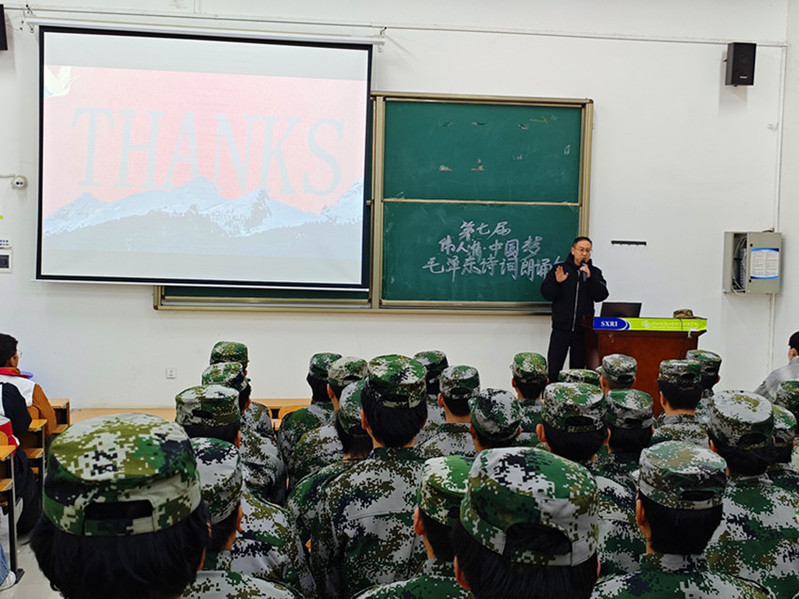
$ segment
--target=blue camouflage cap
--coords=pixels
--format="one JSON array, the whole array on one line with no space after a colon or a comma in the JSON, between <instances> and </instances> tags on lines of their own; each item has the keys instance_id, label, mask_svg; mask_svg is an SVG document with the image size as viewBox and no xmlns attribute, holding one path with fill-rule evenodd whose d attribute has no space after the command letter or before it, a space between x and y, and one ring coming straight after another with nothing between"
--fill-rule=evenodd
<instances>
[{"instance_id":1,"label":"blue camouflage cap","mask_svg":"<svg viewBox=\"0 0 799 599\"><path fill-rule=\"evenodd\" d=\"M232 444L218 439L198 437L190 440L195 453L200 480L203 500L207 505L210 515L211 524L216 524L222 521L233 513L240 503L242 490L243 478L238 449Z\"/></svg>"},{"instance_id":2,"label":"blue camouflage cap","mask_svg":"<svg viewBox=\"0 0 799 599\"><path fill-rule=\"evenodd\" d=\"M774 420L772 407L770 402L761 396L751 392L725 390L714 394L710 401L710 411L707 424L708 430L715 438L732 446L747 450L770 446L773 442L774 430Z\"/></svg>"},{"instance_id":3,"label":"blue camouflage cap","mask_svg":"<svg viewBox=\"0 0 799 599\"><path fill-rule=\"evenodd\" d=\"M598 372L588 369L568 369L559 371L558 382L573 383L587 383L598 387L600 384L600 376Z\"/></svg>"},{"instance_id":4,"label":"blue camouflage cap","mask_svg":"<svg viewBox=\"0 0 799 599\"><path fill-rule=\"evenodd\" d=\"M404 356L395 354L376 357L369 362L367 382L365 392L370 394L378 403L387 408L413 408L426 401L425 368L419 361Z\"/></svg>"},{"instance_id":5,"label":"blue camouflage cap","mask_svg":"<svg viewBox=\"0 0 799 599\"><path fill-rule=\"evenodd\" d=\"M530 384L542 383L547 379L548 372L546 359L540 354L532 352L522 352L515 355L511 364L512 375L518 382Z\"/></svg>"},{"instance_id":6,"label":"blue camouflage cap","mask_svg":"<svg viewBox=\"0 0 799 599\"><path fill-rule=\"evenodd\" d=\"M512 562L549 566L574 566L585 562L596 553L598 544L598 493L595 478L585 467L546 451L522 447L484 450L477 454L469 474L465 496L461 504L460 519L465 530L478 542L495 553L504 556ZM535 523L558 530L566 536L571 543L570 550L563 554L507 545L507 532L514 524Z\"/></svg>"},{"instance_id":7,"label":"blue camouflage cap","mask_svg":"<svg viewBox=\"0 0 799 599\"><path fill-rule=\"evenodd\" d=\"M331 364L343 356L340 354L327 352L315 353L310 359L308 374L312 377L327 382L328 380L328 370Z\"/></svg>"},{"instance_id":8,"label":"blue camouflage cap","mask_svg":"<svg viewBox=\"0 0 799 599\"><path fill-rule=\"evenodd\" d=\"M212 364L220 362L240 362L245 370L248 368L248 349L246 345L240 342L224 341L218 341L212 349L209 363Z\"/></svg>"},{"instance_id":9,"label":"blue camouflage cap","mask_svg":"<svg viewBox=\"0 0 799 599\"><path fill-rule=\"evenodd\" d=\"M439 377L440 391L443 396L448 399L467 399L480 389L480 382L478 370L473 367L465 365L451 366L444 369Z\"/></svg>"},{"instance_id":10,"label":"blue camouflage cap","mask_svg":"<svg viewBox=\"0 0 799 599\"><path fill-rule=\"evenodd\" d=\"M172 527L191 515L201 502L200 480L190 440L181 426L149 414L115 414L85 420L72 425L54 439L48 455L42 507L43 513L58 530L81 536L126 536L160 531ZM149 514L134 517L127 515L124 505L142 501L152 508ZM120 504L120 513L113 516L106 510L93 510L93 505Z\"/></svg>"},{"instance_id":11,"label":"blue camouflage cap","mask_svg":"<svg viewBox=\"0 0 799 599\"><path fill-rule=\"evenodd\" d=\"M601 389L594 385L586 383L559 383L551 383L545 388L542 399L542 407L541 416L543 421L555 428L571 433L589 432L604 429L605 425L604 421L606 409L606 402ZM584 419L578 422L573 419L578 418Z\"/></svg>"},{"instance_id":12,"label":"blue camouflage cap","mask_svg":"<svg viewBox=\"0 0 799 599\"><path fill-rule=\"evenodd\" d=\"M449 527L453 526L457 520L460 506L465 493L471 463L462 456L455 455L428 459L425 463L423 468L420 486L417 495L417 502L421 511L437 522Z\"/></svg>"},{"instance_id":13,"label":"blue camouflage cap","mask_svg":"<svg viewBox=\"0 0 799 599\"><path fill-rule=\"evenodd\" d=\"M486 388L474 394L468 400L471 422L477 432L483 437L492 441L499 442L513 438L518 432L522 418L521 410L518 399L508 391L491 388Z\"/></svg>"}]
</instances>

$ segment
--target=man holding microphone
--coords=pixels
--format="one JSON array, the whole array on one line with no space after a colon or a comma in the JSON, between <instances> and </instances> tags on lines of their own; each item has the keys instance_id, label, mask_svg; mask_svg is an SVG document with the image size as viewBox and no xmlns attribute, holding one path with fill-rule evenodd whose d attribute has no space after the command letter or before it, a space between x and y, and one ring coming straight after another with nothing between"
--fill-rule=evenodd
<instances>
[{"instance_id":1,"label":"man holding microphone","mask_svg":"<svg viewBox=\"0 0 799 599\"><path fill-rule=\"evenodd\" d=\"M594 316L594 302L604 301L609 294L605 280L600 269L591 263L592 243L588 237L580 236L573 241L569 256L565 261L557 263L548 273L541 285L541 292L544 298L552 302L552 328L547 358L550 382L556 381L568 352L570 368L584 368L586 359L585 350L585 332L579 326L580 319L584 316Z\"/></svg>"}]
</instances>

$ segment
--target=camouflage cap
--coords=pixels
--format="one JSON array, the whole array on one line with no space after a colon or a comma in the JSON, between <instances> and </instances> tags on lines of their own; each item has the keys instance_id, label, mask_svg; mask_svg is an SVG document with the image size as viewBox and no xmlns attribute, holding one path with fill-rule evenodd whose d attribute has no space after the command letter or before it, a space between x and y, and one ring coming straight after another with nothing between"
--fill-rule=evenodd
<instances>
[{"instance_id":1,"label":"camouflage cap","mask_svg":"<svg viewBox=\"0 0 799 599\"><path fill-rule=\"evenodd\" d=\"M202 374L202 384L205 385L217 384L232 388L240 392L246 389L248 385L248 379L245 377L244 368L240 362L219 362L213 364L206 368Z\"/></svg>"},{"instance_id":2,"label":"camouflage cap","mask_svg":"<svg viewBox=\"0 0 799 599\"><path fill-rule=\"evenodd\" d=\"M233 444L217 439L197 437L190 441L195 452L203 499L209 510L211 524L217 524L229 516L240 503L242 490L243 478L238 449Z\"/></svg>"},{"instance_id":3,"label":"camouflage cap","mask_svg":"<svg viewBox=\"0 0 799 599\"><path fill-rule=\"evenodd\" d=\"M706 350L694 349L686 352L686 359L688 360L699 361L702 375L706 377L715 377L718 375L722 360L721 356L716 353Z\"/></svg>"},{"instance_id":4,"label":"camouflage cap","mask_svg":"<svg viewBox=\"0 0 799 599\"><path fill-rule=\"evenodd\" d=\"M699 362L695 360L665 360L660 363L659 370L658 381L667 382L683 386L697 386L701 384L701 367Z\"/></svg>"},{"instance_id":5,"label":"camouflage cap","mask_svg":"<svg viewBox=\"0 0 799 599\"><path fill-rule=\"evenodd\" d=\"M781 447L792 446L794 441L796 431L797 421L795 417L788 409L776 404L772 404L774 420L774 434L775 446Z\"/></svg>"},{"instance_id":6,"label":"camouflage cap","mask_svg":"<svg viewBox=\"0 0 799 599\"><path fill-rule=\"evenodd\" d=\"M367 382L365 389L378 403L388 408L413 408L426 401L425 368L419 361L397 354L376 357L369 362Z\"/></svg>"},{"instance_id":7,"label":"camouflage cap","mask_svg":"<svg viewBox=\"0 0 799 599\"><path fill-rule=\"evenodd\" d=\"M721 505L726 483L726 463L723 458L709 449L681 441L665 441L643 450L641 456L638 483L639 490L651 500L668 508L690 510L702 510Z\"/></svg>"},{"instance_id":8,"label":"camouflage cap","mask_svg":"<svg viewBox=\"0 0 799 599\"><path fill-rule=\"evenodd\" d=\"M209 363L214 364L220 362L237 362L241 364L246 371L248 364L248 349L246 345L238 342L224 341L218 341L212 349Z\"/></svg>"},{"instance_id":9,"label":"camouflage cap","mask_svg":"<svg viewBox=\"0 0 799 599\"><path fill-rule=\"evenodd\" d=\"M460 399L467 399L480 389L480 382L478 370L473 367L465 365L451 366L444 369L439 377L440 391L443 396L447 398Z\"/></svg>"},{"instance_id":10,"label":"camouflage cap","mask_svg":"<svg viewBox=\"0 0 799 599\"><path fill-rule=\"evenodd\" d=\"M322 352L313 355L310 360L308 374L312 377L324 381L328 381L328 371L331 364L343 356L337 353Z\"/></svg>"},{"instance_id":11,"label":"camouflage cap","mask_svg":"<svg viewBox=\"0 0 799 599\"><path fill-rule=\"evenodd\" d=\"M471 463L462 456L454 455L452 456L433 458L426 461L423 468L420 486L417 493L417 502L421 511L437 522L449 527L453 526L457 520L461 502L465 494L467 480Z\"/></svg>"},{"instance_id":12,"label":"camouflage cap","mask_svg":"<svg viewBox=\"0 0 799 599\"><path fill-rule=\"evenodd\" d=\"M548 372L546 359L541 354L530 352L523 352L516 354L510 367L514 378L521 383L528 383L532 384L545 382Z\"/></svg>"},{"instance_id":13,"label":"camouflage cap","mask_svg":"<svg viewBox=\"0 0 799 599\"><path fill-rule=\"evenodd\" d=\"M416 353L413 358L421 363L425 367L426 373L426 380L432 382L438 379L444 369L448 366L448 362L446 354L442 351L438 350L429 350Z\"/></svg>"},{"instance_id":14,"label":"camouflage cap","mask_svg":"<svg viewBox=\"0 0 799 599\"><path fill-rule=\"evenodd\" d=\"M593 370L585 369L568 369L568 370L559 371L558 382L573 383L587 383L599 387L600 383L600 377L599 373Z\"/></svg>"},{"instance_id":15,"label":"camouflage cap","mask_svg":"<svg viewBox=\"0 0 799 599\"><path fill-rule=\"evenodd\" d=\"M624 385L631 385L634 381L637 369L637 361L632 357L621 354L611 354L603 357L601 366L598 370L608 381Z\"/></svg>"},{"instance_id":16,"label":"camouflage cap","mask_svg":"<svg viewBox=\"0 0 799 599\"><path fill-rule=\"evenodd\" d=\"M559 383L551 383L545 388L542 398L542 420L553 427L570 433L589 432L603 429L605 425L604 420L606 409L606 401L600 388L594 385L583 383ZM578 424L571 422L571 418L581 417L589 420Z\"/></svg>"},{"instance_id":17,"label":"camouflage cap","mask_svg":"<svg viewBox=\"0 0 799 599\"><path fill-rule=\"evenodd\" d=\"M480 435L493 441L503 441L511 438L516 435L522 420L522 413L518 399L510 392L498 389L487 388L473 395L469 400L471 423Z\"/></svg>"},{"instance_id":18,"label":"camouflage cap","mask_svg":"<svg viewBox=\"0 0 799 599\"><path fill-rule=\"evenodd\" d=\"M346 386L342 391L339 400L339 408L337 412L337 417L342 427L346 431L350 431L354 428L361 428L361 411L362 407L361 400L361 394L366 384L366 380L362 379Z\"/></svg>"},{"instance_id":19,"label":"camouflage cap","mask_svg":"<svg viewBox=\"0 0 799 599\"><path fill-rule=\"evenodd\" d=\"M344 356L331 363L328 369L328 382L331 386L344 387L351 383L365 378L367 374L367 362L363 359L350 356Z\"/></svg>"},{"instance_id":20,"label":"camouflage cap","mask_svg":"<svg viewBox=\"0 0 799 599\"><path fill-rule=\"evenodd\" d=\"M782 382L776 391L774 402L775 403L784 407L790 411L796 416L799 415L799 380L790 380Z\"/></svg>"},{"instance_id":21,"label":"camouflage cap","mask_svg":"<svg viewBox=\"0 0 799 599\"><path fill-rule=\"evenodd\" d=\"M609 391L606 397L606 407L605 422L617 428L628 429L644 429L653 426L653 398L645 392L635 389L618 389Z\"/></svg>"},{"instance_id":22,"label":"camouflage cap","mask_svg":"<svg viewBox=\"0 0 799 599\"><path fill-rule=\"evenodd\" d=\"M486 449L477 455L470 471L465 496L461 504L460 519L465 530L483 546L513 562L547 566L574 566L585 562L596 553L598 542L598 493L595 478L585 467L546 451L529 448ZM520 523L535 523L558 530L571 541L571 551L560 554L506 545L506 533L511 526Z\"/></svg>"},{"instance_id":23,"label":"camouflage cap","mask_svg":"<svg viewBox=\"0 0 799 599\"><path fill-rule=\"evenodd\" d=\"M771 403L760 395L743 391L720 391L711 398L709 415L707 424L708 430L714 437L734 447L749 450L771 445L774 433L774 421Z\"/></svg>"},{"instance_id":24,"label":"camouflage cap","mask_svg":"<svg viewBox=\"0 0 799 599\"><path fill-rule=\"evenodd\" d=\"M239 392L227 386L213 384L190 387L179 393L176 397L176 422L181 425L195 425L218 426L240 422L241 415L238 404Z\"/></svg>"},{"instance_id":25,"label":"camouflage cap","mask_svg":"<svg viewBox=\"0 0 799 599\"><path fill-rule=\"evenodd\" d=\"M85 536L124 536L160 531L175 525L187 518L201 503L200 482L194 455L189 438L179 425L148 414L115 414L77 422L55 438L49 451L44 486L43 513L57 529L71 534ZM135 518L121 514L113 519L105 512L101 518L92 516L89 507L95 504L114 504L146 501L151 507L152 513Z\"/></svg>"}]
</instances>

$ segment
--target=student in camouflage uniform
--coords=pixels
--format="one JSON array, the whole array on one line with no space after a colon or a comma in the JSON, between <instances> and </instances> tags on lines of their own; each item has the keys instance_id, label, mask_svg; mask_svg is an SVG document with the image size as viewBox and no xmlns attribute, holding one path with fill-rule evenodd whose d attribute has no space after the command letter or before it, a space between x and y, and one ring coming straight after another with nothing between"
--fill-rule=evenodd
<instances>
[{"instance_id":1,"label":"student in camouflage uniform","mask_svg":"<svg viewBox=\"0 0 799 599\"><path fill-rule=\"evenodd\" d=\"M455 571L457 580L477 599L500 597L504 599L550 599L555 598L588 599L597 577L597 490L594 478L584 467L540 449L520 447L485 450L477 455L470 471L465 496L461 504L460 519L452 533L456 556Z\"/></svg>"},{"instance_id":2,"label":"student in camouflage uniform","mask_svg":"<svg viewBox=\"0 0 799 599\"><path fill-rule=\"evenodd\" d=\"M663 409L663 416L655 422L655 430L651 443L652 445L667 440L678 440L692 443L706 448L708 440L704 424L695 413L696 408L702 393L701 370L700 363L694 360L665 360L660 363L658 379L659 398Z\"/></svg>"},{"instance_id":3,"label":"student in camouflage uniform","mask_svg":"<svg viewBox=\"0 0 799 599\"><path fill-rule=\"evenodd\" d=\"M603 575L633 572L637 567L637 561L644 548L643 541L638 534L634 513L634 495L629 489L597 473L595 457L601 446L607 441L608 433L604 422L606 407L604 395L599 387L584 383L555 383L547 386L543 398L542 421L537 430L540 442L555 454L582 464L595 475L599 494L599 554Z\"/></svg>"},{"instance_id":4,"label":"student in camouflage uniform","mask_svg":"<svg viewBox=\"0 0 799 599\"><path fill-rule=\"evenodd\" d=\"M440 350L427 350L416 353L412 358L418 361L426 368L426 389L428 409L428 417L424 427L417 437L417 443L421 443L434 435L438 426L445 423L445 412L438 402L440 390L440 374L449 366L446 354Z\"/></svg>"},{"instance_id":5,"label":"student in camouflage uniform","mask_svg":"<svg viewBox=\"0 0 799 599\"><path fill-rule=\"evenodd\" d=\"M713 387L720 379L719 372L722 361L721 356L714 352L706 350L695 349L686 352L686 359L700 362L702 385L702 395L696 409L696 413L702 422L706 423L709 412L709 407L710 399L714 393Z\"/></svg>"},{"instance_id":6,"label":"student in camouflage uniform","mask_svg":"<svg viewBox=\"0 0 799 599\"><path fill-rule=\"evenodd\" d=\"M293 488L300 479L344 458L344 450L334 418L333 422L311 430L304 434L296 444L292 458L292 463L287 465L289 472L289 491ZM367 364L365 360L350 356L344 356L332 362L328 369L328 395L336 412L339 408L339 398L345 386L363 379L367 373Z\"/></svg>"},{"instance_id":7,"label":"student in camouflage uniform","mask_svg":"<svg viewBox=\"0 0 799 599\"><path fill-rule=\"evenodd\" d=\"M632 357L621 354L610 354L602 358L602 364L597 370L600 375L600 386L605 394L607 395L610 390L621 389L630 389L635 381L637 369L637 361Z\"/></svg>"},{"instance_id":8,"label":"student in camouflage uniform","mask_svg":"<svg viewBox=\"0 0 799 599\"><path fill-rule=\"evenodd\" d=\"M241 519L241 496L243 480L238 452L232 444L217 439L195 438L192 442L200 478L203 500L208 507L211 529L211 537L204 564L195 581L187 587L182 596L185 599L199 599L210 596L226 599L235 599L243 597L293 598L294 594L284 587L269 582L231 571L231 550Z\"/></svg>"},{"instance_id":9,"label":"student in camouflage uniform","mask_svg":"<svg viewBox=\"0 0 799 599\"><path fill-rule=\"evenodd\" d=\"M369 372L361 397L364 427L373 439L374 447L368 458L350 467L327 483L319 517L319 535L311 540L311 565L317 580L325 580L323 585L318 585L321 597L349 598L362 589L373 585L407 578L413 574L424 559L423 544L414 536L411 524L416 501L415 493L420 480L424 460L422 452L414 447L415 437L426 420L425 369L418 361L399 355L387 355L369 361Z\"/></svg>"},{"instance_id":10,"label":"student in camouflage uniform","mask_svg":"<svg viewBox=\"0 0 799 599\"><path fill-rule=\"evenodd\" d=\"M709 450L679 441L666 441L642 452L636 513L638 524L647 541L647 553L641 558L640 571L600 581L592 595L592 599L624 599L658 597L701 599L765 599L770 596L764 588L722 573L711 572L702 553L722 517L722 501L725 485L725 462Z\"/></svg>"},{"instance_id":11,"label":"student in camouflage uniform","mask_svg":"<svg viewBox=\"0 0 799 599\"><path fill-rule=\"evenodd\" d=\"M772 461L767 472L769 477L773 484L794 495L799 494L799 473L791 464L792 453L794 448L797 420L789 410L775 403L772 406L774 418L774 443Z\"/></svg>"},{"instance_id":12,"label":"student in camouflage uniform","mask_svg":"<svg viewBox=\"0 0 799 599\"><path fill-rule=\"evenodd\" d=\"M425 464L417 498L418 506L413 514L414 533L422 538L427 552L427 559L416 575L408 580L374 587L358 595L358 599L389 599L395 597L412 597L416 599L465 599L469 594L460 586L455 578L453 566L454 552L450 532L457 521L471 463L459 455L429 459Z\"/></svg>"},{"instance_id":13,"label":"student in camouflage uniform","mask_svg":"<svg viewBox=\"0 0 799 599\"><path fill-rule=\"evenodd\" d=\"M541 421L541 395L547 383L547 361L541 354L530 352L522 352L515 355L511 364L512 378L511 382L519 401L522 415L521 431L518 441L520 445L537 445L536 427Z\"/></svg>"},{"instance_id":14,"label":"student in camouflage uniform","mask_svg":"<svg viewBox=\"0 0 799 599\"><path fill-rule=\"evenodd\" d=\"M70 599L113 597L117 599L137 599L156 596L179 597L185 587L195 579L209 537L208 513L202 501L197 467L189 438L179 425L146 414L116 414L75 423L53 441L50 449L44 485L43 516L34 530L30 543L40 568L53 587Z\"/></svg>"},{"instance_id":15,"label":"student in camouflage uniform","mask_svg":"<svg viewBox=\"0 0 799 599\"><path fill-rule=\"evenodd\" d=\"M653 431L653 401L650 395L637 389L610 389L606 395L607 407L604 420L610 432L608 443L609 453L608 459L598 465L598 473L630 489L635 491L635 481L631 474L638 468L641 451L649 446Z\"/></svg>"},{"instance_id":16,"label":"student in camouflage uniform","mask_svg":"<svg viewBox=\"0 0 799 599\"><path fill-rule=\"evenodd\" d=\"M261 578L283 581L305 593L313 593L314 583L306 564L302 547L296 534L289 525L288 517L279 506L265 501L246 485L241 499L243 515L240 535L236 538L232 551L233 570ZM176 396L176 421L183 426L190 437L209 437L231 442L230 423L239 423L238 393L233 389L219 385L202 385L185 390ZM236 446L238 435L232 435Z\"/></svg>"},{"instance_id":17,"label":"student in camouflage uniform","mask_svg":"<svg viewBox=\"0 0 799 599\"><path fill-rule=\"evenodd\" d=\"M777 389L774 403L783 407L789 410L799 422L799 380L783 381ZM791 465L795 470L799 470L799 451L795 445L791 461Z\"/></svg>"},{"instance_id":18,"label":"student in camouflage uniform","mask_svg":"<svg viewBox=\"0 0 799 599\"><path fill-rule=\"evenodd\" d=\"M328 392L328 370L331 364L343 356L336 353L317 353L310 358L308 374L305 378L312 390L311 404L288 414L282 419L277 437L278 446L284 462L288 467L292 462L292 454L297 443L304 434L321 426L332 423L335 411Z\"/></svg>"},{"instance_id":19,"label":"student in camouflage uniform","mask_svg":"<svg viewBox=\"0 0 799 599\"><path fill-rule=\"evenodd\" d=\"M558 382L585 383L600 387L600 376L598 372L588 369L567 369L559 372Z\"/></svg>"},{"instance_id":20,"label":"student in camouflage uniform","mask_svg":"<svg viewBox=\"0 0 799 599\"><path fill-rule=\"evenodd\" d=\"M438 399L438 406L444 410L445 422L437 426L433 435L425 441L418 443L419 448L432 455L437 456L458 455L472 457L476 454L470 431L470 414L468 400L474 393L479 392L480 384L478 371L472 366L447 366L440 375L439 382L440 391Z\"/></svg>"},{"instance_id":21,"label":"student in camouflage uniform","mask_svg":"<svg viewBox=\"0 0 799 599\"><path fill-rule=\"evenodd\" d=\"M312 537L318 534L317 522L320 503L325 485L331 479L348 468L353 464L367 457L372 448L371 438L361 426L361 394L365 384L365 379L349 384L341 393L337 411L336 428L345 453L343 459L301 479L288 496L285 508L304 546Z\"/></svg>"},{"instance_id":22,"label":"student in camouflage uniform","mask_svg":"<svg viewBox=\"0 0 799 599\"><path fill-rule=\"evenodd\" d=\"M264 501L281 502L284 498L285 468L278 451L270 420L270 429L259 428L258 412L254 414L252 409L253 403L250 399L251 389L240 362L217 362L206 368L202 375L203 385L213 384L226 386L239 392L238 405L241 416L240 424L241 432L240 453L243 464L245 481L249 489Z\"/></svg>"},{"instance_id":23,"label":"student in camouflage uniform","mask_svg":"<svg viewBox=\"0 0 799 599\"><path fill-rule=\"evenodd\" d=\"M504 390L488 388L476 393L469 399L470 419L470 431L476 451L478 452L484 449L515 446L518 437L521 431L522 414L518 400L509 392Z\"/></svg>"},{"instance_id":24,"label":"student in camouflage uniform","mask_svg":"<svg viewBox=\"0 0 799 599\"><path fill-rule=\"evenodd\" d=\"M724 495L722 524L716 531L707 548L708 561L712 570L723 572L763 584L779 599L791 599L799 586L799 529L797 525L797 498L770 483L766 471L770 462L774 432L773 412L770 402L751 392L720 391L712 398L708 429L712 449L726 460L730 480Z\"/></svg>"}]
</instances>

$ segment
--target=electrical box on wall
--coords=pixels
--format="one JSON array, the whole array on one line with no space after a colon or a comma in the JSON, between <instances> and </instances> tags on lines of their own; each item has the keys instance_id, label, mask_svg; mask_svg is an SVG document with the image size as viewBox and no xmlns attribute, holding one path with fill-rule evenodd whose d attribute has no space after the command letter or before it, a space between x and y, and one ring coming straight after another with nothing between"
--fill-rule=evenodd
<instances>
[{"instance_id":1,"label":"electrical box on wall","mask_svg":"<svg viewBox=\"0 0 799 599\"><path fill-rule=\"evenodd\" d=\"M781 273L781 234L777 232L728 232L724 232L723 292L731 293L778 293L780 289Z\"/></svg>"}]
</instances>

